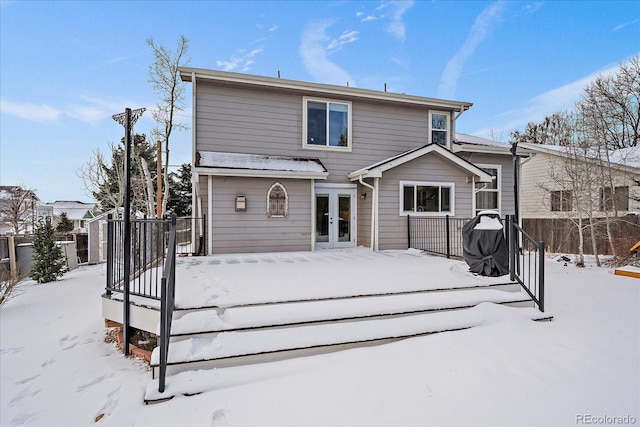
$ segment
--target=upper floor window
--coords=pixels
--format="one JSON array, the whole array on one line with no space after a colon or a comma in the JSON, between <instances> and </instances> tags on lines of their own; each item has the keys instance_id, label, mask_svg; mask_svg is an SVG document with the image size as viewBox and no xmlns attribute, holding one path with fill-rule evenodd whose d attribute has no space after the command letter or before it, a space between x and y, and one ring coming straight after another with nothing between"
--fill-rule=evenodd
<instances>
[{"instance_id":1,"label":"upper floor window","mask_svg":"<svg viewBox=\"0 0 640 427\"><path fill-rule=\"evenodd\" d=\"M455 186L454 183L414 182L400 181L400 215L415 215L422 216L445 215L454 213Z\"/></svg>"},{"instance_id":2,"label":"upper floor window","mask_svg":"<svg viewBox=\"0 0 640 427\"><path fill-rule=\"evenodd\" d=\"M492 181L487 183L475 183L475 204L476 214L481 211L486 210L500 211L501 172L501 167L498 165L476 165L493 177Z\"/></svg>"},{"instance_id":3,"label":"upper floor window","mask_svg":"<svg viewBox=\"0 0 640 427\"><path fill-rule=\"evenodd\" d=\"M555 190L550 192L550 210L553 212L564 212L573 210L573 192L570 190Z\"/></svg>"},{"instance_id":4,"label":"upper floor window","mask_svg":"<svg viewBox=\"0 0 640 427\"><path fill-rule=\"evenodd\" d=\"M602 188L600 193L601 199L600 207L602 211L629 211L629 186L618 186L612 191L611 187Z\"/></svg>"},{"instance_id":5,"label":"upper floor window","mask_svg":"<svg viewBox=\"0 0 640 427\"><path fill-rule=\"evenodd\" d=\"M271 186L267 194L267 216L270 218L282 218L288 216L288 195L283 185L277 182Z\"/></svg>"},{"instance_id":6,"label":"upper floor window","mask_svg":"<svg viewBox=\"0 0 640 427\"><path fill-rule=\"evenodd\" d=\"M449 131L450 114L446 112L436 112L429 112L429 129L430 133L429 138L429 143L434 143L445 146L449 145L450 136Z\"/></svg>"},{"instance_id":7,"label":"upper floor window","mask_svg":"<svg viewBox=\"0 0 640 427\"><path fill-rule=\"evenodd\" d=\"M303 130L304 148L311 148L330 149L347 151L351 151L351 103L318 99L304 98Z\"/></svg>"}]
</instances>

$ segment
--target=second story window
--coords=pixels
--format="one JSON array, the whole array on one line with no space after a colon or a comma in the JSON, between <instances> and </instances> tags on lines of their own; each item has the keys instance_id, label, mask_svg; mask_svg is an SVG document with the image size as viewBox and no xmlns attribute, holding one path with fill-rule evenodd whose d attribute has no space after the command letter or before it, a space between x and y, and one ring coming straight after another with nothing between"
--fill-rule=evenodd
<instances>
[{"instance_id":1,"label":"second story window","mask_svg":"<svg viewBox=\"0 0 640 427\"><path fill-rule=\"evenodd\" d=\"M308 98L304 98L304 121L303 125L304 139L303 148L319 148L351 151L351 103Z\"/></svg>"},{"instance_id":2,"label":"second story window","mask_svg":"<svg viewBox=\"0 0 640 427\"><path fill-rule=\"evenodd\" d=\"M430 133L429 138L429 143L434 143L448 147L449 143L449 128L450 114L445 112L430 112L429 125L429 129Z\"/></svg>"}]
</instances>

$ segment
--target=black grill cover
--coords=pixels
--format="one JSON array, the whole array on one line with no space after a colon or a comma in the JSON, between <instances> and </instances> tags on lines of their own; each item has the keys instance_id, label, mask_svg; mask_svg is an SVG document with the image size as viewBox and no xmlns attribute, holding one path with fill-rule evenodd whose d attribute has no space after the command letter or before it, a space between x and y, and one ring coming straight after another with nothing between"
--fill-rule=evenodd
<instances>
[{"instance_id":1,"label":"black grill cover","mask_svg":"<svg viewBox=\"0 0 640 427\"><path fill-rule=\"evenodd\" d=\"M493 218L497 218L502 222L497 213L481 213L464 225L462 232L463 240L463 256L465 261L469 266L471 272L485 276L496 277L509 274L509 257L507 244L504 237L503 229L474 229L480 223L483 216L488 216Z\"/></svg>"}]
</instances>

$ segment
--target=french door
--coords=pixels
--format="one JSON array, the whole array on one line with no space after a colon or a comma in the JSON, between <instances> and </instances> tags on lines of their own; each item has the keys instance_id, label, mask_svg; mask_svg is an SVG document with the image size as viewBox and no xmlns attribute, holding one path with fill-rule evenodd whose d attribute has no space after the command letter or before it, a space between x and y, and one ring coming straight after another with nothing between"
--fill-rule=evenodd
<instances>
[{"instance_id":1,"label":"french door","mask_svg":"<svg viewBox=\"0 0 640 427\"><path fill-rule=\"evenodd\" d=\"M355 207L356 188L328 187L316 186L315 193L315 242L318 249L351 247L355 246Z\"/></svg>"}]
</instances>

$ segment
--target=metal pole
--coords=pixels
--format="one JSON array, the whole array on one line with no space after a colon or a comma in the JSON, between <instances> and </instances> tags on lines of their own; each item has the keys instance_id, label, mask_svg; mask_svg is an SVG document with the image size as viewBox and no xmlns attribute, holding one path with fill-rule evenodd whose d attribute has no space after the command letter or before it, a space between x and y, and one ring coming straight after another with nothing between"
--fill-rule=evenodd
<instances>
[{"instance_id":1,"label":"metal pole","mask_svg":"<svg viewBox=\"0 0 640 427\"><path fill-rule=\"evenodd\" d=\"M131 167L130 163L131 159L131 109L126 107L125 112L125 186L124 209L123 215L124 221L124 278L123 301L123 329L124 355L129 356L130 309L129 311L130 297L129 290L130 282L131 240L130 207L131 203L130 197L131 193Z\"/></svg>"},{"instance_id":2,"label":"metal pole","mask_svg":"<svg viewBox=\"0 0 640 427\"><path fill-rule=\"evenodd\" d=\"M144 108L137 109L132 112L131 108L126 108L124 113L117 114L111 117L119 123L124 126L125 132L125 190L123 220L124 220L124 239L123 246L124 254L123 301L123 336L124 346L123 351L125 356L129 356L129 344L130 320L129 316L130 312L129 306L130 300L129 296L131 249L131 232L130 213L131 205L130 201L131 191L131 168L130 164L131 160L131 130L133 125L146 109Z\"/></svg>"},{"instance_id":3,"label":"metal pole","mask_svg":"<svg viewBox=\"0 0 640 427\"><path fill-rule=\"evenodd\" d=\"M519 193L518 189L519 185L518 178L518 165L517 148L518 142L514 141L510 150L512 154L513 172L513 180L514 188L513 186L514 194L514 204L515 202L514 211L514 220L516 224L519 224Z\"/></svg>"},{"instance_id":4,"label":"metal pole","mask_svg":"<svg viewBox=\"0 0 640 427\"><path fill-rule=\"evenodd\" d=\"M159 220L162 216L162 204L163 206L162 199L162 158L161 160L162 152L162 145L161 141L157 141L157 177L156 175L157 183L157 194L156 199L157 203L156 210L156 216Z\"/></svg>"}]
</instances>

